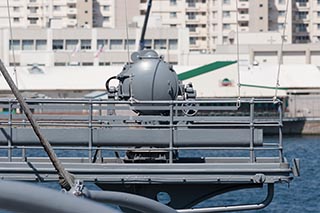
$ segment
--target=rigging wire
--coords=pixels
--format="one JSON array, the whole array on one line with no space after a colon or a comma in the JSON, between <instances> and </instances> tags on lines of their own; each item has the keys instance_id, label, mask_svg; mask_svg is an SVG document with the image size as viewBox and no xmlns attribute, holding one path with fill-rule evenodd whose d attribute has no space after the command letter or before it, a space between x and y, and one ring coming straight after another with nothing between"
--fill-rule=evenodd
<instances>
[{"instance_id":1,"label":"rigging wire","mask_svg":"<svg viewBox=\"0 0 320 213\"><path fill-rule=\"evenodd\" d=\"M128 65L130 61L130 57L129 42L129 36L128 21L128 15L127 4L127 0L124 1L125 7L125 20L126 20L125 22L126 26L125 24L126 30L126 37L127 37L126 39L127 43L126 41L127 45L126 44L127 48L126 46L127 50L127 55Z\"/></svg>"},{"instance_id":2,"label":"rigging wire","mask_svg":"<svg viewBox=\"0 0 320 213\"><path fill-rule=\"evenodd\" d=\"M238 5L238 1L236 1L236 38L237 42L236 40L237 58L237 84L238 92L237 107L239 108L241 104L241 91L240 74L240 66L239 62L240 58L239 53L239 22Z\"/></svg>"},{"instance_id":3,"label":"rigging wire","mask_svg":"<svg viewBox=\"0 0 320 213\"><path fill-rule=\"evenodd\" d=\"M125 19L126 35L127 39L126 37L127 58L127 65L130 66L130 58L129 41L129 37L128 20L128 13L127 4L127 0L124 0L125 12ZM130 100L133 100L132 87L132 75L133 75L132 71L130 71L129 84L129 88Z\"/></svg>"},{"instance_id":4,"label":"rigging wire","mask_svg":"<svg viewBox=\"0 0 320 213\"><path fill-rule=\"evenodd\" d=\"M10 43L13 59L14 69L15 83L17 87L18 88L19 88L18 85L18 79L16 67L16 61L14 48L13 43L13 35L11 19L10 7L9 0L7 0L7 9L9 22L10 38Z\"/></svg>"},{"instance_id":5,"label":"rigging wire","mask_svg":"<svg viewBox=\"0 0 320 213\"><path fill-rule=\"evenodd\" d=\"M283 32L281 36L281 43L280 52L278 60L277 78L276 80L275 93L273 100L275 101L277 98L278 91L280 84L279 80L280 78L281 65L283 58L283 50L284 46L285 36L287 21L288 14L289 2L291 0L287 0L286 7L286 11L285 19L284 21Z\"/></svg>"}]
</instances>

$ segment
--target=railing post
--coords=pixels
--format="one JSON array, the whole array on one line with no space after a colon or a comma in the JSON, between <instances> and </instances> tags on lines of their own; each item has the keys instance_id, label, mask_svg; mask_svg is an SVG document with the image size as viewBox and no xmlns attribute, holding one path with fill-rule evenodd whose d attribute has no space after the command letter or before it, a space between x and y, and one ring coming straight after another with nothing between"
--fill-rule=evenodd
<instances>
[{"instance_id":1,"label":"railing post","mask_svg":"<svg viewBox=\"0 0 320 213\"><path fill-rule=\"evenodd\" d=\"M88 151L88 155L89 161L91 164L92 160L92 151L93 135L92 123L93 115L93 106L91 98L89 101L89 121L88 125L89 129L89 138Z\"/></svg>"},{"instance_id":2,"label":"railing post","mask_svg":"<svg viewBox=\"0 0 320 213\"><path fill-rule=\"evenodd\" d=\"M251 163L255 162L254 144L254 129L255 131L254 122L254 98L252 98L250 102L250 131L251 129L250 134L250 161Z\"/></svg>"},{"instance_id":3,"label":"railing post","mask_svg":"<svg viewBox=\"0 0 320 213\"><path fill-rule=\"evenodd\" d=\"M283 117L282 102L280 101L278 101L278 105L279 121L279 157L280 163L284 161L283 150L283 134L282 130L283 126Z\"/></svg>"},{"instance_id":4,"label":"railing post","mask_svg":"<svg viewBox=\"0 0 320 213\"><path fill-rule=\"evenodd\" d=\"M172 164L173 162L173 147L174 133L173 118L173 103L171 103L170 106L170 136L169 151L169 163Z\"/></svg>"},{"instance_id":5,"label":"railing post","mask_svg":"<svg viewBox=\"0 0 320 213\"><path fill-rule=\"evenodd\" d=\"M12 110L13 106L12 108L13 103L11 99L9 101L8 112L8 116L9 116L8 120L9 130L8 147L8 161L11 162L12 160L12 139L13 135L12 124L12 119L13 115L12 117L13 108Z\"/></svg>"}]
</instances>

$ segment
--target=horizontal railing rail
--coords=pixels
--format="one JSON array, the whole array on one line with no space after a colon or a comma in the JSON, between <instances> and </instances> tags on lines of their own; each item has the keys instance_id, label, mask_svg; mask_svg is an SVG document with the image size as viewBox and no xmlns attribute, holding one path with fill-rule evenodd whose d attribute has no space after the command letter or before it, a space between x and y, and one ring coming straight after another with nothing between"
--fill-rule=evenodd
<instances>
[{"instance_id":1,"label":"horizontal railing rail","mask_svg":"<svg viewBox=\"0 0 320 213\"><path fill-rule=\"evenodd\" d=\"M54 142L60 135L52 136L53 145L55 149L74 150L88 150L88 160L93 159L92 152L98 150L124 150L133 149L162 150L169 151L169 163L173 163L174 152L181 150L249 150L249 156L250 162L255 162L257 150L278 150L279 161L283 163L282 138L282 101L267 99L240 99L221 99L178 101L144 101L132 100L128 101L108 100L64 99L27 99L26 101L33 112L36 120L44 131L63 129L60 131L81 129L83 136L78 142L75 134L75 141L70 141L72 136L67 135L65 146L62 141ZM6 150L9 161L17 150L25 150L38 148L36 141L31 145L31 141L27 141L27 145L23 146L23 139L19 132L23 133L30 129L30 125L15 99L0 99L0 150ZM256 129L277 128L279 133L277 142L268 143L263 141L259 144L260 137ZM256 106L260 104L270 104L273 111L268 116L259 114ZM238 140L247 140L242 144L235 138L231 144L224 140L224 136L219 134L220 129L226 129L220 132L227 138L230 132L239 133ZM141 133L146 135L156 133L154 137L162 137L163 140L150 137L143 140L138 138ZM124 143L125 137L130 139L130 135L125 135L129 132L133 134L132 141L137 140L137 145L132 142ZM104 138L98 138L103 136L112 138L103 142ZM112 135L113 131L119 133L119 137ZM215 138L205 138L207 133ZM121 136L121 131L127 132ZM144 144L150 148L142 147ZM197 140L200 136L199 142L192 140Z\"/></svg>"}]
</instances>

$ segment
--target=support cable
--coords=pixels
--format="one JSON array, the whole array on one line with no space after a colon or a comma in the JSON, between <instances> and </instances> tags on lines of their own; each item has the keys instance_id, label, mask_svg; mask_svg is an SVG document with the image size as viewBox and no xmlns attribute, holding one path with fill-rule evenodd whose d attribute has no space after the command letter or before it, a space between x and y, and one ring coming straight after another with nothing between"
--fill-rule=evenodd
<instances>
[{"instance_id":1,"label":"support cable","mask_svg":"<svg viewBox=\"0 0 320 213\"><path fill-rule=\"evenodd\" d=\"M13 35L11 19L10 7L9 0L7 0L7 7L9 22L10 38L10 43L12 54L14 67L15 83L17 87L18 88L19 88L18 85L18 80L16 66L16 61L14 48L13 43Z\"/></svg>"},{"instance_id":2,"label":"support cable","mask_svg":"<svg viewBox=\"0 0 320 213\"><path fill-rule=\"evenodd\" d=\"M48 156L51 162L58 173L60 181L60 185L64 188L68 190L71 188L74 182L74 178L70 173L65 170L50 144L43 134L40 131L40 129L37 122L34 118L32 113L29 107L17 88L9 74L2 61L0 59L0 70L9 86L10 87L12 92L15 96L24 112L32 127L35 133L44 149Z\"/></svg>"},{"instance_id":3,"label":"support cable","mask_svg":"<svg viewBox=\"0 0 320 213\"><path fill-rule=\"evenodd\" d=\"M275 94L273 100L276 101L278 93L278 89L280 85L280 81L279 83L280 78L281 64L282 63L283 51L284 46L285 36L287 21L288 12L289 4L290 0L287 0L286 7L286 13L284 22L283 31L281 38L281 42L280 53L278 59L277 80L276 78Z\"/></svg>"},{"instance_id":4,"label":"support cable","mask_svg":"<svg viewBox=\"0 0 320 213\"><path fill-rule=\"evenodd\" d=\"M130 66L130 58L129 41L129 36L128 19L128 13L127 4L127 0L124 0L125 8L126 29L127 45L126 44L127 52L127 66ZM133 99L132 84L132 82L133 78L132 80L133 75L132 73L132 69L130 69L129 85L129 89L130 99L131 100Z\"/></svg>"},{"instance_id":5,"label":"support cable","mask_svg":"<svg viewBox=\"0 0 320 213\"><path fill-rule=\"evenodd\" d=\"M125 10L125 18L126 26L125 24L126 29L127 45L126 44L127 51L127 55L128 65L130 62L130 58L129 43L129 36L128 21L128 15L127 4L127 0L124 0Z\"/></svg>"},{"instance_id":6,"label":"support cable","mask_svg":"<svg viewBox=\"0 0 320 213\"><path fill-rule=\"evenodd\" d=\"M240 58L239 53L240 50L239 45L239 22L238 5L238 1L236 0L236 30L237 46L236 44L237 52L237 86L238 92L237 107L240 108L241 104L241 91L240 70L240 66L239 62Z\"/></svg>"}]
</instances>

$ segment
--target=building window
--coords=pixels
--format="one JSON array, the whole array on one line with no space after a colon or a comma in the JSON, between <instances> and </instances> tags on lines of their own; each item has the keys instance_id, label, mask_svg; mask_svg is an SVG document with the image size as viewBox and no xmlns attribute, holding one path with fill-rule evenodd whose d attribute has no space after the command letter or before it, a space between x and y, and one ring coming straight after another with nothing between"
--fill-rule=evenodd
<instances>
[{"instance_id":1,"label":"building window","mask_svg":"<svg viewBox=\"0 0 320 213\"><path fill-rule=\"evenodd\" d=\"M18 62L14 63L10 62L9 65L11 67L16 66L20 66L20 63L16 63Z\"/></svg>"},{"instance_id":2,"label":"building window","mask_svg":"<svg viewBox=\"0 0 320 213\"><path fill-rule=\"evenodd\" d=\"M306 43L310 41L309 36L296 36L296 42L299 43Z\"/></svg>"},{"instance_id":3,"label":"building window","mask_svg":"<svg viewBox=\"0 0 320 213\"><path fill-rule=\"evenodd\" d=\"M93 63L91 62L82 62L82 66L93 66Z\"/></svg>"},{"instance_id":4,"label":"building window","mask_svg":"<svg viewBox=\"0 0 320 213\"><path fill-rule=\"evenodd\" d=\"M107 47L108 45L108 40L101 40L103 39L99 40L101 39L97 40L97 50L101 48L102 47Z\"/></svg>"},{"instance_id":5,"label":"building window","mask_svg":"<svg viewBox=\"0 0 320 213\"><path fill-rule=\"evenodd\" d=\"M223 17L227 18L231 16L230 11L223 11Z\"/></svg>"},{"instance_id":6,"label":"building window","mask_svg":"<svg viewBox=\"0 0 320 213\"><path fill-rule=\"evenodd\" d=\"M45 40L36 40L36 50L46 50L47 48L47 41Z\"/></svg>"},{"instance_id":7,"label":"building window","mask_svg":"<svg viewBox=\"0 0 320 213\"><path fill-rule=\"evenodd\" d=\"M34 41L32 40L22 40L22 50L34 50Z\"/></svg>"},{"instance_id":8,"label":"building window","mask_svg":"<svg viewBox=\"0 0 320 213\"><path fill-rule=\"evenodd\" d=\"M223 0L223 4L226 4L230 5L231 1L230 3L230 0Z\"/></svg>"},{"instance_id":9,"label":"building window","mask_svg":"<svg viewBox=\"0 0 320 213\"><path fill-rule=\"evenodd\" d=\"M320 30L320 24L317 24L317 29Z\"/></svg>"},{"instance_id":10,"label":"building window","mask_svg":"<svg viewBox=\"0 0 320 213\"><path fill-rule=\"evenodd\" d=\"M298 19L306 19L308 15L308 12L304 11L302 12L297 12L297 15L296 15Z\"/></svg>"},{"instance_id":11,"label":"building window","mask_svg":"<svg viewBox=\"0 0 320 213\"><path fill-rule=\"evenodd\" d=\"M110 5L104 5L103 8L104 11L110 11Z\"/></svg>"},{"instance_id":12,"label":"building window","mask_svg":"<svg viewBox=\"0 0 320 213\"><path fill-rule=\"evenodd\" d=\"M123 41L119 39L114 39L116 40L110 40L110 49L113 50L121 50L125 49L123 47Z\"/></svg>"},{"instance_id":13,"label":"building window","mask_svg":"<svg viewBox=\"0 0 320 213\"><path fill-rule=\"evenodd\" d=\"M278 30L283 30L284 28L284 23L279 23L278 26Z\"/></svg>"},{"instance_id":14,"label":"building window","mask_svg":"<svg viewBox=\"0 0 320 213\"><path fill-rule=\"evenodd\" d=\"M166 40L164 39L155 39L154 42L154 48L157 49L166 49Z\"/></svg>"},{"instance_id":15,"label":"building window","mask_svg":"<svg viewBox=\"0 0 320 213\"><path fill-rule=\"evenodd\" d=\"M306 24L297 24L296 27L296 32L307 32L307 29L308 25Z\"/></svg>"},{"instance_id":16,"label":"building window","mask_svg":"<svg viewBox=\"0 0 320 213\"><path fill-rule=\"evenodd\" d=\"M194 12L187 12L187 16L189 20L193 20L196 19L196 13Z\"/></svg>"},{"instance_id":17,"label":"building window","mask_svg":"<svg viewBox=\"0 0 320 213\"><path fill-rule=\"evenodd\" d=\"M297 0L295 1L299 4L298 5L303 7L307 6L308 0ZM319 0L318 1L319 3Z\"/></svg>"},{"instance_id":18,"label":"building window","mask_svg":"<svg viewBox=\"0 0 320 213\"><path fill-rule=\"evenodd\" d=\"M30 24L37 24L38 18L28 18Z\"/></svg>"},{"instance_id":19,"label":"building window","mask_svg":"<svg viewBox=\"0 0 320 213\"><path fill-rule=\"evenodd\" d=\"M278 4L285 4L285 0L278 0Z\"/></svg>"},{"instance_id":20,"label":"building window","mask_svg":"<svg viewBox=\"0 0 320 213\"><path fill-rule=\"evenodd\" d=\"M192 45L196 45L196 38L194 37L190 37L189 40L189 44Z\"/></svg>"},{"instance_id":21,"label":"building window","mask_svg":"<svg viewBox=\"0 0 320 213\"><path fill-rule=\"evenodd\" d=\"M110 22L110 17L108 16L104 16L103 19L104 22Z\"/></svg>"},{"instance_id":22,"label":"building window","mask_svg":"<svg viewBox=\"0 0 320 213\"><path fill-rule=\"evenodd\" d=\"M91 48L91 40L81 40L81 50L90 50Z\"/></svg>"},{"instance_id":23,"label":"building window","mask_svg":"<svg viewBox=\"0 0 320 213\"><path fill-rule=\"evenodd\" d=\"M193 24L188 25L186 26L189 30L189 32L196 32L197 25Z\"/></svg>"},{"instance_id":24,"label":"building window","mask_svg":"<svg viewBox=\"0 0 320 213\"><path fill-rule=\"evenodd\" d=\"M187 0L188 7L195 7L196 2L195 1L197 0Z\"/></svg>"},{"instance_id":25,"label":"building window","mask_svg":"<svg viewBox=\"0 0 320 213\"><path fill-rule=\"evenodd\" d=\"M152 40L148 39L149 40L145 40L144 47L145 45L145 49L152 49Z\"/></svg>"},{"instance_id":26,"label":"building window","mask_svg":"<svg viewBox=\"0 0 320 213\"><path fill-rule=\"evenodd\" d=\"M170 18L177 18L177 13L175 12L170 12Z\"/></svg>"},{"instance_id":27,"label":"building window","mask_svg":"<svg viewBox=\"0 0 320 213\"><path fill-rule=\"evenodd\" d=\"M12 50L12 49L16 50L20 50L20 40L10 40L9 43L9 49Z\"/></svg>"},{"instance_id":28,"label":"building window","mask_svg":"<svg viewBox=\"0 0 320 213\"><path fill-rule=\"evenodd\" d=\"M320 16L320 12L318 10L317 15L319 19Z\"/></svg>"},{"instance_id":29,"label":"building window","mask_svg":"<svg viewBox=\"0 0 320 213\"><path fill-rule=\"evenodd\" d=\"M53 8L54 11L60 11L61 9L62 8L58 5L54 5Z\"/></svg>"},{"instance_id":30,"label":"building window","mask_svg":"<svg viewBox=\"0 0 320 213\"><path fill-rule=\"evenodd\" d=\"M170 0L170 5L172 6L177 5L177 0Z\"/></svg>"},{"instance_id":31,"label":"building window","mask_svg":"<svg viewBox=\"0 0 320 213\"><path fill-rule=\"evenodd\" d=\"M14 23L19 23L20 22L20 18L16 17L14 17L13 20Z\"/></svg>"},{"instance_id":32,"label":"building window","mask_svg":"<svg viewBox=\"0 0 320 213\"><path fill-rule=\"evenodd\" d=\"M286 11L282 11L282 10L278 12L280 17L284 17L286 15Z\"/></svg>"},{"instance_id":33,"label":"building window","mask_svg":"<svg viewBox=\"0 0 320 213\"><path fill-rule=\"evenodd\" d=\"M229 42L228 41L228 37L227 36L223 36L223 44L228 44Z\"/></svg>"},{"instance_id":34,"label":"building window","mask_svg":"<svg viewBox=\"0 0 320 213\"><path fill-rule=\"evenodd\" d=\"M55 50L63 50L64 49L63 40L53 40L52 43L52 49Z\"/></svg>"},{"instance_id":35,"label":"building window","mask_svg":"<svg viewBox=\"0 0 320 213\"><path fill-rule=\"evenodd\" d=\"M78 46L79 40L66 40L66 50L76 50L77 46Z\"/></svg>"},{"instance_id":36,"label":"building window","mask_svg":"<svg viewBox=\"0 0 320 213\"><path fill-rule=\"evenodd\" d=\"M169 49L172 50L177 50L178 48L178 40L176 39L169 39Z\"/></svg>"},{"instance_id":37,"label":"building window","mask_svg":"<svg viewBox=\"0 0 320 213\"><path fill-rule=\"evenodd\" d=\"M37 13L38 7L28 7L28 9L31 11L29 12L34 14Z\"/></svg>"},{"instance_id":38,"label":"building window","mask_svg":"<svg viewBox=\"0 0 320 213\"><path fill-rule=\"evenodd\" d=\"M225 30L229 30L231 27L231 25L229 24L223 24L223 29Z\"/></svg>"},{"instance_id":39,"label":"building window","mask_svg":"<svg viewBox=\"0 0 320 213\"><path fill-rule=\"evenodd\" d=\"M127 49L129 45L129 51L130 50L134 50L135 48L135 40L129 39L130 40L125 40L125 49Z\"/></svg>"},{"instance_id":40,"label":"building window","mask_svg":"<svg viewBox=\"0 0 320 213\"><path fill-rule=\"evenodd\" d=\"M54 66L66 66L66 63L62 62L56 62L55 61Z\"/></svg>"},{"instance_id":41,"label":"building window","mask_svg":"<svg viewBox=\"0 0 320 213\"><path fill-rule=\"evenodd\" d=\"M20 8L18 7L13 7L13 11L15 12L19 12L20 10Z\"/></svg>"}]
</instances>

